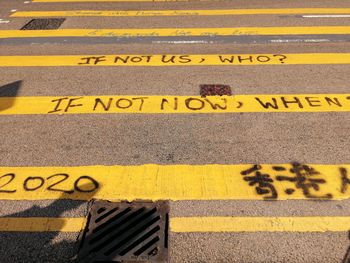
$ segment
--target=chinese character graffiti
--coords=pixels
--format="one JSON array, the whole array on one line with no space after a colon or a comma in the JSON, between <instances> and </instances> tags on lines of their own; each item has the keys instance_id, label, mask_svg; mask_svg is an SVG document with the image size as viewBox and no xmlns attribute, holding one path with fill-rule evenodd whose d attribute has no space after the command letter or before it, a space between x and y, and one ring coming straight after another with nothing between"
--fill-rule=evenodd
<instances>
[{"instance_id":1,"label":"chinese character graffiti","mask_svg":"<svg viewBox=\"0 0 350 263\"><path fill-rule=\"evenodd\" d=\"M308 165L297 163L292 163L292 168L288 170L294 176L277 175L276 178L277 181L285 181L294 183L295 187L296 189L290 188L288 188L284 191L289 195L293 194L299 188L305 197L307 198L328 199L332 198L332 194L317 195L312 192L318 192L320 189L320 185L325 184L326 180L319 178L320 173L316 170ZM274 166L273 169L278 172L287 171L286 167L280 166Z\"/></svg>"},{"instance_id":2,"label":"chinese character graffiti","mask_svg":"<svg viewBox=\"0 0 350 263\"><path fill-rule=\"evenodd\" d=\"M340 167L339 169L341 177L341 193L345 193L347 190L348 185L350 185L350 179L348 177L348 172L346 168Z\"/></svg>"},{"instance_id":3,"label":"chinese character graffiti","mask_svg":"<svg viewBox=\"0 0 350 263\"><path fill-rule=\"evenodd\" d=\"M242 173L240 174L244 176L244 180L248 182L250 186L255 186L255 187L257 194L265 196L264 197L264 199L277 199L278 195L276 190L273 184L273 180L270 176L270 175L265 173L265 174L260 171L262 167L260 166L262 165L254 165L253 167L241 172Z\"/></svg>"}]
</instances>

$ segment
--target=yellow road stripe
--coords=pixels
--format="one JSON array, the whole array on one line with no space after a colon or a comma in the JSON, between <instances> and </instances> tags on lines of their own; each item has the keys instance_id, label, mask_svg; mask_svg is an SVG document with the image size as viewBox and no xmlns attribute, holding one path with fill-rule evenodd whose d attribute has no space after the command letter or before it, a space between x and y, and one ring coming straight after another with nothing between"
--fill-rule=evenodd
<instances>
[{"instance_id":1,"label":"yellow road stripe","mask_svg":"<svg viewBox=\"0 0 350 263\"><path fill-rule=\"evenodd\" d=\"M138 166L92 166L70 167L0 167L0 199L13 200L71 199L82 200L89 200L93 198L116 200L133 200L137 199L152 200L254 200L272 199L276 200L299 199L334 199L338 200L350 198L350 164L338 165L312 165L290 164L270 165L272 164L256 165L241 164L237 165L160 165L150 164Z\"/></svg>"},{"instance_id":2,"label":"yellow road stripe","mask_svg":"<svg viewBox=\"0 0 350 263\"><path fill-rule=\"evenodd\" d=\"M83 10L61 11L18 11L12 14L11 17L56 17L60 16L67 17L85 17L96 16L117 17L140 16L206 16L229 15L252 15L275 14L350 14L350 8L288 8L284 9L227 9L205 10L124 10Z\"/></svg>"},{"instance_id":3,"label":"yellow road stripe","mask_svg":"<svg viewBox=\"0 0 350 263\"><path fill-rule=\"evenodd\" d=\"M49 232L53 231L66 232L78 232L82 230L85 226L86 220L85 218L61 218L39 217L30 217L26 218L12 217L7 218L0 218L0 232Z\"/></svg>"},{"instance_id":4,"label":"yellow road stripe","mask_svg":"<svg viewBox=\"0 0 350 263\"><path fill-rule=\"evenodd\" d=\"M180 217L171 219L171 231L176 232L263 232L315 232L338 231L349 231L350 227L350 217Z\"/></svg>"},{"instance_id":5,"label":"yellow road stripe","mask_svg":"<svg viewBox=\"0 0 350 263\"><path fill-rule=\"evenodd\" d=\"M217 113L261 112L350 112L350 93L348 94L304 94L248 95L222 96L212 96L205 98L198 96L89 96L73 96L59 97L55 96L21 97L0 97L0 115L37 114L88 114L129 113L152 114Z\"/></svg>"},{"instance_id":6,"label":"yellow road stripe","mask_svg":"<svg viewBox=\"0 0 350 263\"><path fill-rule=\"evenodd\" d=\"M313 53L287 54L203 54L199 55L195 54L190 55L186 54L168 55L149 54L125 55L67 55L45 56L0 56L0 67L19 66L19 67L28 66L118 66L214 66L235 65L239 66L252 65L285 65L308 64L350 64L350 53Z\"/></svg>"},{"instance_id":7,"label":"yellow road stripe","mask_svg":"<svg viewBox=\"0 0 350 263\"><path fill-rule=\"evenodd\" d=\"M247 35L298 35L321 34L350 34L350 26L311 26L309 27L247 27L225 28L168 28L146 29L68 29L46 30L0 30L0 38L22 38L45 37L138 37L187 36L224 36Z\"/></svg>"},{"instance_id":8,"label":"yellow road stripe","mask_svg":"<svg viewBox=\"0 0 350 263\"><path fill-rule=\"evenodd\" d=\"M63 2L189 2L193 0L32 0L32 2L50 3ZM194 2L210 1L212 0L195 0ZM216 1L218 0L214 0L212 1Z\"/></svg>"},{"instance_id":9,"label":"yellow road stripe","mask_svg":"<svg viewBox=\"0 0 350 263\"><path fill-rule=\"evenodd\" d=\"M335 232L348 231L350 228L350 217L318 217L313 217L178 217L170 218L170 228L171 232L257 232L327 232L325 231ZM80 232L84 227L86 223L86 218L42 218L38 217L18 218L0 218L0 232L49 232L53 231L66 232Z\"/></svg>"}]
</instances>

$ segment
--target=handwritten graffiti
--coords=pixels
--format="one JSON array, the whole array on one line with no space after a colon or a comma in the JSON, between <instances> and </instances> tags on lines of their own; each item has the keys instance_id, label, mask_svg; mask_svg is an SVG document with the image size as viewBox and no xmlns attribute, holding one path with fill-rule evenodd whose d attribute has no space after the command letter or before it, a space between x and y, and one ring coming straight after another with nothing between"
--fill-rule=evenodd
<instances>
[{"instance_id":1,"label":"handwritten graffiti","mask_svg":"<svg viewBox=\"0 0 350 263\"><path fill-rule=\"evenodd\" d=\"M11 183L15 183L15 180L23 180L22 187L24 191L29 192L35 191L44 188L44 190L50 191L63 192L61 193L71 194L75 192L88 193L96 191L99 187L99 183L95 179L90 176L85 175L81 176L74 180L71 187L69 189L65 189L66 186L65 181L69 180L70 176L69 174L63 173L54 174L46 177L42 176L30 176L23 178L16 177L16 173L7 173L0 176L0 193L6 193L10 194L12 193L16 193L18 189L13 188ZM80 186L82 182L89 184L89 188L84 188Z\"/></svg>"},{"instance_id":2,"label":"handwritten graffiti","mask_svg":"<svg viewBox=\"0 0 350 263\"><path fill-rule=\"evenodd\" d=\"M269 174L265 174L261 173L261 165L254 165L253 167L247 170L242 171L241 173L244 177L245 181L249 182L249 186L255 186L256 192L256 193L260 195L264 195L265 200L266 199L276 199L278 196L277 192L275 188L272 183L273 183L273 181L270 176ZM252 176L247 176L251 174L255 174Z\"/></svg>"},{"instance_id":3,"label":"handwritten graffiti","mask_svg":"<svg viewBox=\"0 0 350 263\"><path fill-rule=\"evenodd\" d=\"M155 98L150 97L129 96L125 97L94 97L93 100L85 100L84 104L84 97L62 97L51 100L52 105L50 110L46 112L50 114L55 113L64 113L79 112L79 108L93 112L111 112L127 110L134 112L146 112L150 109L155 109L159 112L176 111L186 110L191 111L225 111L229 107L234 107L238 108L243 106L243 102L235 101L229 104L228 98L222 97L203 98L199 97L171 97L173 98L159 96Z\"/></svg>"},{"instance_id":4,"label":"handwritten graffiti","mask_svg":"<svg viewBox=\"0 0 350 263\"><path fill-rule=\"evenodd\" d=\"M205 97L197 96L104 96L70 97L57 97L51 98L50 102L42 102L45 106L40 113L45 114L86 113L121 113L125 112L130 113L188 113L233 112L282 112L289 111L293 112L342 111L350 111L350 97L345 94L333 95L329 95L315 94L314 96L294 95L251 95L221 96L209 96ZM40 98L35 100L36 106L35 110L40 109ZM51 97L42 97L49 99Z\"/></svg>"},{"instance_id":5,"label":"handwritten graffiti","mask_svg":"<svg viewBox=\"0 0 350 263\"><path fill-rule=\"evenodd\" d=\"M23 199L35 199L56 198L58 194L63 194L68 198L85 200L89 197L89 193L96 195L100 198L107 198L132 200L139 199L160 199L183 200L195 199L204 200L220 199L253 200L281 200L294 199L315 200L334 199L338 200L350 198L350 164L338 165L313 165L294 162L290 164L275 164L201 165L177 165L167 166L151 164L136 166L90 166L68 167L0 167L0 198L16 200Z\"/></svg>"},{"instance_id":6,"label":"handwritten graffiti","mask_svg":"<svg viewBox=\"0 0 350 263\"><path fill-rule=\"evenodd\" d=\"M289 170L294 176L277 175L276 178L277 181L286 181L295 183L295 189L302 189L303 195L307 198L325 198L327 199L332 198L332 194L327 194L319 196L311 193L312 190L319 191L320 189L320 184L325 184L326 180L319 178L313 178L321 174L313 168L307 165L303 164L296 163L292 163L291 166L292 166ZM279 172L286 171L288 170L285 167L281 166L274 166L273 169ZM288 194L292 194L296 190L292 188L289 188L284 191Z\"/></svg>"},{"instance_id":7,"label":"handwritten graffiti","mask_svg":"<svg viewBox=\"0 0 350 263\"><path fill-rule=\"evenodd\" d=\"M317 194L321 191L321 185L327 190L327 182L325 178L322 178L322 174L310 165L302 164L296 162L289 165L284 165L272 166L273 175L266 172L264 172L263 166L258 164L252 166L251 168L241 171L241 175L243 176L243 180L247 182L249 186L254 186L257 194L261 196L265 199L278 199L280 193L276 189L274 182L285 183L284 193L288 195L292 195L299 190L306 199L330 199L334 196L330 193ZM341 193L345 194L350 184L350 180L348 177L348 170L343 167L339 167L339 175L341 184L339 188Z\"/></svg>"},{"instance_id":8,"label":"handwritten graffiti","mask_svg":"<svg viewBox=\"0 0 350 263\"><path fill-rule=\"evenodd\" d=\"M348 188L348 185L350 185L350 178L348 176L348 172L346 168L340 167L339 169L341 176L341 193L346 193Z\"/></svg>"},{"instance_id":9,"label":"handwritten graffiti","mask_svg":"<svg viewBox=\"0 0 350 263\"><path fill-rule=\"evenodd\" d=\"M336 107L343 108L343 103L337 97L325 96L273 96L273 95L269 98L265 98L255 97L256 103L257 101L259 105L265 109L284 109L297 108L302 109L307 107L314 108L318 108L327 106L328 107Z\"/></svg>"},{"instance_id":10,"label":"handwritten graffiti","mask_svg":"<svg viewBox=\"0 0 350 263\"><path fill-rule=\"evenodd\" d=\"M165 65L174 64L172 65L190 64L200 64L208 62L210 64L221 65L219 64L225 65L229 64L236 65L263 64L284 64L288 60L288 56L283 54L248 54L226 55L192 55L182 54L180 55L111 55L91 56L81 57L77 63L77 65L87 65L91 66L98 65ZM187 35L187 32L177 32L177 34Z\"/></svg>"}]
</instances>

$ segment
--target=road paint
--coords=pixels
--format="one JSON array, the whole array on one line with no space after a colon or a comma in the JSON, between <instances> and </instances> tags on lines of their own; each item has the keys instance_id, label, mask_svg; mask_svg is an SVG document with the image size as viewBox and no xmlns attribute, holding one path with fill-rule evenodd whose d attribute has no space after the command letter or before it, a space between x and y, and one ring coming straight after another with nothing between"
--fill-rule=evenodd
<instances>
[{"instance_id":1,"label":"road paint","mask_svg":"<svg viewBox=\"0 0 350 263\"><path fill-rule=\"evenodd\" d=\"M171 217L169 223L171 232L185 233L190 232L347 232L350 228L350 217L312 217L307 217ZM26 218L20 217L9 217L7 218L0 218L0 232L79 232L84 229L86 222L86 218L66 218L30 217Z\"/></svg>"},{"instance_id":2,"label":"road paint","mask_svg":"<svg viewBox=\"0 0 350 263\"><path fill-rule=\"evenodd\" d=\"M11 17L92 17L90 16L109 17L152 16L210 16L233 15L254 15L277 14L350 14L350 8L288 8L284 9L221 9L199 10L83 10L61 11L22 11L12 14Z\"/></svg>"},{"instance_id":3,"label":"road paint","mask_svg":"<svg viewBox=\"0 0 350 263\"><path fill-rule=\"evenodd\" d=\"M118 114L122 113L147 114L160 114L229 113L252 112L270 113L279 112L350 112L350 93L348 94L285 94L263 95L210 96L205 98L198 96L160 96L156 95L144 96L122 96L118 95L100 96L64 96L8 97L0 97L0 115L43 114L57 114L61 115L66 114Z\"/></svg>"},{"instance_id":4,"label":"road paint","mask_svg":"<svg viewBox=\"0 0 350 263\"><path fill-rule=\"evenodd\" d=\"M16 217L0 218L0 232L80 232L85 226L86 222L86 218L61 218L39 217L28 217L24 218Z\"/></svg>"},{"instance_id":5,"label":"road paint","mask_svg":"<svg viewBox=\"0 0 350 263\"><path fill-rule=\"evenodd\" d=\"M329 165L307 164L291 163L293 164L261 164L251 165L247 164L231 165L160 165L152 164L137 166L97 166L63 167L0 167L0 199L11 200L75 199L73 200L89 200L93 198L109 200L127 200L131 201L139 199L148 200L287 200L291 199L328 200L350 199L350 164Z\"/></svg>"},{"instance_id":6,"label":"road paint","mask_svg":"<svg viewBox=\"0 0 350 263\"><path fill-rule=\"evenodd\" d=\"M185 40L177 41L173 41L170 40L166 41L152 41L152 43L163 44L161 43L174 44L206 44L210 42L208 41L201 40L195 41L197 40L190 41L192 40L187 41Z\"/></svg>"},{"instance_id":7,"label":"road paint","mask_svg":"<svg viewBox=\"0 0 350 263\"><path fill-rule=\"evenodd\" d=\"M304 15L301 17L308 18L350 18L350 15Z\"/></svg>"},{"instance_id":8,"label":"road paint","mask_svg":"<svg viewBox=\"0 0 350 263\"><path fill-rule=\"evenodd\" d=\"M0 67L10 67L15 66L20 67L37 66L35 67L60 66L149 66L237 66L260 65L286 65L309 64L350 64L350 53L312 53L288 54L285 53L281 54L206 54L198 55L193 54L161 55L157 54L153 55L148 54L130 55L72 55L40 56L0 56Z\"/></svg>"},{"instance_id":9,"label":"road paint","mask_svg":"<svg viewBox=\"0 0 350 263\"><path fill-rule=\"evenodd\" d=\"M46 30L0 30L0 38L24 38L55 37L117 37L121 38L136 37L150 37L199 36L231 36L254 35L295 35L332 34L350 34L350 26L311 26L307 27L247 27L225 28L167 28L145 29L68 29Z\"/></svg>"},{"instance_id":10,"label":"road paint","mask_svg":"<svg viewBox=\"0 0 350 263\"><path fill-rule=\"evenodd\" d=\"M172 218L170 222L171 231L174 232L321 232L332 231L330 232L347 231L350 229L350 217L180 217L178 218Z\"/></svg>"},{"instance_id":11,"label":"road paint","mask_svg":"<svg viewBox=\"0 0 350 263\"><path fill-rule=\"evenodd\" d=\"M273 43L292 43L309 42L318 43L325 42L329 42L332 40L328 39L273 39L269 41Z\"/></svg>"},{"instance_id":12,"label":"road paint","mask_svg":"<svg viewBox=\"0 0 350 263\"><path fill-rule=\"evenodd\" d=\"M48 3L67 2L203 2L210 1L219 2L220 0L178 0L32 0L32 2L41 3Z\"/></svg>"}]
</instances>

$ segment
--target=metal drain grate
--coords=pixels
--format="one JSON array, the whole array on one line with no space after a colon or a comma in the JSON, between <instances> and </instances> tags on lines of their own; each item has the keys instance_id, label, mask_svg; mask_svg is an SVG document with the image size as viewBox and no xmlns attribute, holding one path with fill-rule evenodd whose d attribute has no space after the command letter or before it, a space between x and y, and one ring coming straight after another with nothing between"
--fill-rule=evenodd
<instances>
[{"instance_id":1,"label":"metal drain grate","mask_svg":"<svg viewBox=\"0 0 350 263\"><path fill-rule=\"evenodd\" d=\"M26 24L26 25L21 28L21 30L51 30L58 29L62 24L65 20L65 18L53 18L51 19L33 19Z\"/></svg>"},{"instance_id":2,"label":"metal drain grate","mask_svg":"<svg viewBox=\"0 0 350 263\"><path fill-rule=\"evenodd\" d=\"M202 97L209 96L213 96L217 95L221 96L224 95L232 95L231 87L229 85L215 84L203 84L201 85L200 86L200 94Z\"/></svg>"},{"instance_id":3,"label":"metal drain grate","mask_svg":"<svg viewBox=\"0 0 350 263\"><path fill-rule=\"evenodd\" d=\"M168 219L169 207L167 203L162 201L156 202L135 202L131 203L125 202L116 203L105 201L94 201L91 207L86 228L82 234L78 258L78 262L167 262L168 248Z\"/></svg>"}]
</instances>

